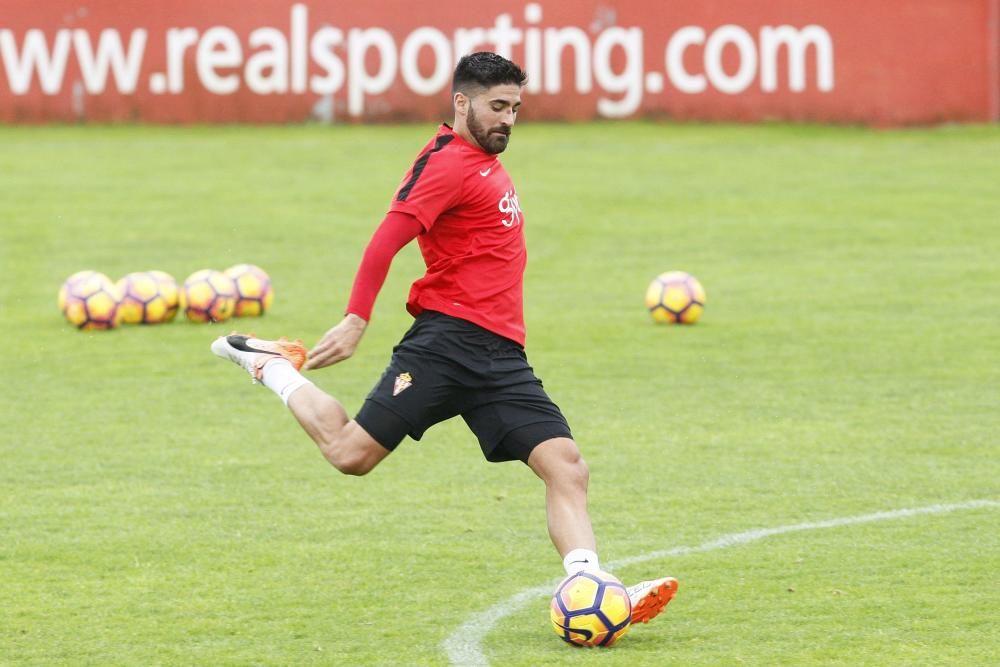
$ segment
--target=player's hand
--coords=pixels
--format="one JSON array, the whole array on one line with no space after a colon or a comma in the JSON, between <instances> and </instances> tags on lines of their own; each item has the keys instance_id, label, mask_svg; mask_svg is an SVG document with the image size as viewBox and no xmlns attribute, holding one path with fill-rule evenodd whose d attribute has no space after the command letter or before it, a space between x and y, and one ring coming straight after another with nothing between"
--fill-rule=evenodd
<instances>
[{"instance_id":1,"label":"player's hand","mask_svg":"<svg viewBox=\"0 0 1000 667\"><path fill-rule=\"evenodd\" d=\"M354 314L347 314L342 321L327 331L320 341L309 351L306 363L303 365L304 370L312 370L322 368L340 362L352 356L367 326L367 321Z\"/></svg>"}]
</instances>

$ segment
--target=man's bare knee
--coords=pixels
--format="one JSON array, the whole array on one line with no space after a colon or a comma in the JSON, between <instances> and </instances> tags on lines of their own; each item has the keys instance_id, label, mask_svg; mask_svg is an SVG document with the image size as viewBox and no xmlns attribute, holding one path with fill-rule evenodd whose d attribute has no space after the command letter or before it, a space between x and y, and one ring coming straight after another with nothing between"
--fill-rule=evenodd
<instances>
[{"instance_id":1,"label":"man's bare knee","mask_svg":"<svg viewBox=\"0 0 1000 667\"><path fill-rule=\"evenodd\" d=\"M377 463L364 456L360 456L356 454L337 458L328 458L331 464L340 472L346 475L357 476L361 476L365 475L373 469Z\"/></svg>"},{"instance_id":2,"label":"man's bare knee","mask_svg":"<svg viewBox=\"0 0 1000 667\"><path fill-rule=\"evenodd\" d=\"M586 489L589 482L589 469L575 442L568 438L554 438L538 445L529 457L528 464L546 484L566 485Z\"/></svg>"},{"instance_id":3,"label":"man's bare knee","mask_svg":"<svg viewBox=\"0 0 1000 667\"><path fill-rule=\"evenodd\" d=\"M337 438L329 440L320 447L327 461L343 474L355 476L363 476L375 468L378 464L390 452L352 421Z\"/></svg>"},{"instance_id":4,"label":"man's bare knee","mask_svg":"<svg viewBox=\"0 0 1000 667\"><path fill-rule=\"evenodd\" d=\"M577 455L571 460L567 461L565 476L567 483L586 489L589 483L589 468L577 449Z\"/></svg>"}]
</instances>

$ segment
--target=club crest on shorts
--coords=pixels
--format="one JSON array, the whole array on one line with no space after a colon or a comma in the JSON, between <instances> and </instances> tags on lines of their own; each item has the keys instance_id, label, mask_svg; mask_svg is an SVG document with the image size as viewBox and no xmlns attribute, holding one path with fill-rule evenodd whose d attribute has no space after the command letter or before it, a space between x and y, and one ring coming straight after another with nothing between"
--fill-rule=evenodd
<instances>
[{"instance_id":1,"label":"club crest on shorts","mask_svg":"<svg viewBox=\"0 0 1000 667\"><path fill-rule=\"evenodd\" d=\"M396 377L394 383L393 396L397 396L412 385L413 381L412 377L409 372L403 372Z\"/></svg>"}]
</instances>

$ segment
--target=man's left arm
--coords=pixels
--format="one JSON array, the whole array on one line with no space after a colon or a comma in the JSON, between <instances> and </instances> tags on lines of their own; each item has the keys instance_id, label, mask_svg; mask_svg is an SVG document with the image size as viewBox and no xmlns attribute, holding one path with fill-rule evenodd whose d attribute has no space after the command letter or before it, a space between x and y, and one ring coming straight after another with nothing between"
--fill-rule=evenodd
<instances>
[{"instance_id":1,"label":"man's left arm","mask_svg":"<svg viewBox=\"0 0 1000 667\"><path fill-rule=\"evenodd\" d=\"M388 214L376 230L366 249L356 275L346 313L342 321L330 329L309 353L304 369L308 370L322 368L346 359L352 356L363 335L372 312L376 298L385 280L394 256L423 230L421 223L412 215L393 211Z\"/></svg>"}]
</instances>

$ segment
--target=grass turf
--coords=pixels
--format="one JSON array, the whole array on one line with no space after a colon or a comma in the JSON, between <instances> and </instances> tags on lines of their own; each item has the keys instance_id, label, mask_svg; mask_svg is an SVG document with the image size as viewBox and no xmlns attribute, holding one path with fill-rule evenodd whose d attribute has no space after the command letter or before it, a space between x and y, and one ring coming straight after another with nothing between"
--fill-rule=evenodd
<instances>
[{"instance_id":1,"label":"grass turf","mask_svg":"<svg viewBox=\"0 0 1000 667\"><path fill-rule=\"evenodd\" d=\"M108 333L81 334L62 322L54 304L60 281L81 268L112 275L157 268L182 278L197 269L253 261L271 272L278 296L266 318L236 324L264 336L301 335L310 344L339 319L362 248L431 127L160 128L112 127L0 128L0 314L7 343L0 429L0 663L77 665L447 665L442 643L469 615L559 576L560 564L546 537L541 483L519 464L487 465L461 422L437 426L420 444L406 443L367 479L342 478L327 466L275 397L209 354L208 343L231 324L131 327ZM794 126L680 126L644 123L524 124L504 157L526 215L530 257L526 294L529 358L570 421L592 470L591 504L604 562L710 540L729 533L899 508L1000 497L1000 364L1000 132L995 126L888 131ZM985 664L998 653L1000 540L995 507L779 536L724 550L653 560L617 571L627 582L668 573L681 579L681 591L665 616L635 629L611 651L573 651L550 633L544 596L502 620L481 647L495 665L781 665ZM398 256L356 357L312 377L354 411L370 388L409 321L400 304L422 266L415 246ZM645 286L659 271L693 272L708 290L708 310L695 327L654 327L641 307Z\"/></svg>"}]
</instances>

